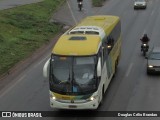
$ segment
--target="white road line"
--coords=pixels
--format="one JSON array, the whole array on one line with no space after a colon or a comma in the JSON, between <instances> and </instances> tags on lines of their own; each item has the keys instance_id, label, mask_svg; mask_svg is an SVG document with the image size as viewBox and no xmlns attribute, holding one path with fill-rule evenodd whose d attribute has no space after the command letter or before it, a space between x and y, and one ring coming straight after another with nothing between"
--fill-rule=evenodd
<instances>
[{"instance_id":1,"label":"white road line","mask_svg":"<svg viewBox=\"0 0 160 120\"><path fill-rule=\"evenodd\" d=\"M77 23L77 21L74 15L72 10L71 9L69 2L66 0L70 11L73 19L75 23L76 25Z\"/></svg>"},{"instance_id":2,"label":"white road line","mask_svg":"<svg viewBox=\"0 0 160 120\"><path fill-rule=\"evenodd\" d=\"M86 14L89 13L87 10L88 9L82 8L82 12Z\"/></svg>"},{"instance_id":3,"label":"white road line","mask_svg":"<svg viewBox=\"0 0 160 120\"><path fill-rule=\"evenodd\" d=\"M36 64L33 66L35 68L41 64L43 62L48 60L50 56L50 54L48 55Z\"/></svg>"},{"instance_id":4,"label":"white road line","mask_svg":"<svg viewBox=\"0 0 160 120\"><path fill-rule=\"evenodd\" d=\"M27 76L25 75L24 75L21 77L15 82L11 85L9 85L9 88L7 85L8 89L1 90L4 91L0 94L0 98L1 98L7 93L10 91L11 91L12 87L13 88L21 81Z\"/></svg>"},{"instance_id":5,"label":"white road line","mask_svg":"<svg viewBox=\"0 0 160 120\"><path fill-rule=\"evenodd\" d=\"M151 16L154 14L154 11L152 11Z\"/></svg>"},{"instance_id":6,"label":"white road line","mask_svg":"<svg viewBox=\"0 0 160 120\"><path fill-rule=\"evenodd\" d=\"M49 54L43 59L41 60L43 61L48 60L51 56L51 54Z\"/></svg>"},{"instance_id":7,"label":"white road line","mask_svg":"<svg viewBox=\"0 0 160 120\"><path fill-rule=\"evenodd\" d=\"M129 66L129 68L128 68L125 76L128 77L130 73L133 66L133 64L132 62Z\"/></svg>"},{"instance_id":8,"label":"white road line","mask_svg":"<svg viewBox=\"0 0 160 120\"><path fill-rule=\"evenodd\" d=\"M145 29L143 32L143 36L145 34L147 34Z\"/></svg>"}]
</instances>

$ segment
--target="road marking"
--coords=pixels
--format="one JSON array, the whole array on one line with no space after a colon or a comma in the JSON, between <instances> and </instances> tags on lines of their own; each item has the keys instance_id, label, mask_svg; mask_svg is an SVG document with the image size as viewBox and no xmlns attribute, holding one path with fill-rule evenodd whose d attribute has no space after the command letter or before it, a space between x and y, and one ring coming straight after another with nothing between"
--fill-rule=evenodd
<instances>
[{"instance_id":1,"label":"road marking","mask_svg":"<svg viewBox=\"0 0 160 120\"><path fill-rule=\"evenodd\" d=\"M42 62L46 61L50 58L50 54L45 57L43 59L33 66L35 68L41 64Z\"/></svg>"},{"instance_id":2,"label":"road marking","mask_svg":"<svg viewBox=\"0 0 160 120\"><path fill-rule=\"evenodd\" d=\"M5 89L1 91L4 91L0 94L0 98L1 98L7 93L10 91L11 91L12 87L13 88L21 81L27 76L25 75L23 75L23 76L19 78L16 82L12 81L15 82L11 85L7 86L9 88L7 89L3 88Z\"/></svg>"},{"instance_id":3,"label":"road marking","mask_svg":"<svg viewBox=\"0 0 160 120\"><path fill-rule=\"evenodd\" d=\"M129 66L129 68L128 68L125 76L128 77L130 73L133 66L133 64L132 62Z\"/></svg>"},{"instance_id":4,"label":"road marking","mask_svg":"<svg viewBox=\"0 0 160 120\"><path fill-rule=\"evenodd\" d=\"M146 34L146 30L144 30L143 33L143 35Z\"/></svg>"},{"instance_id":5,"label":"road marking","mask_svg":"<svg viewBox=\"0 0 160 120\"><path fill-rule=\"evenodd\" d=\"M82 8L82 13L86 14L89 13L85 8Z\"/></svg>"},{"instance_id":6,"label":"road marking","mask_svg":"<svg viewBox=\"0 0 160 120\"><path fill-rule=\"evenodd\" d=\"M151 16L154 14L154 11L152 11Z\"/></svg>"},{"instance_id":7,"label":"road marking","mask_svg":"<svg viewBox=\"0 0 160 120\"><path fill-rule=\"evenodd\" d=\"M76 25L77 23L77 21L74 15L72 10L68 1L67 2L68 6L71 13L73 19L75 23Z\"/></svg>"}]
</instances>

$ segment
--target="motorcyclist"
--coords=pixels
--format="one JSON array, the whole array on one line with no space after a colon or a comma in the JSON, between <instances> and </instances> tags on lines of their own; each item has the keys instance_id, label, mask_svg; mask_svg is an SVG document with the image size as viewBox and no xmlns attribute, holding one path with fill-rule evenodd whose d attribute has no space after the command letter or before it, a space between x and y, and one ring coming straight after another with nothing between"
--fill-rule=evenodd
<instances>
[{"instance_id":1,"label":"motorcyclist","mask_svg":"<svg viewBox=\"0 0 160 120\"><path fill-rule=\"evenodd\" d=\"M78 4L78 6L81 12L82 6L82 4L83 0L77 0Z\"/></svg>"},{"instance_id":2,"label":"motorcyclist","mask_svg":"<svg viewBox=\"0 0 160 120\"><path fill-rule=\"evenodd\" d=\"M150 40L147 35L148 34L143 34L145 35L141 38L143 39L139 39L142 41L141 50L141 52L143 48L143 44L146 44L147 52L149 48L148 43Z\"/></svg>"},{"instance_id":3,"label":"motorcyclist","mask_svg":"<svg viewBox=\"0 0 160 120\"><path fill-rule=\"evenodd\" d=\"M148 34L143 34L145 35L141 38L143 39L139 39L143 42L141 43L148 43L150 40L147 35Z\"/></svg>"}]
</instances>

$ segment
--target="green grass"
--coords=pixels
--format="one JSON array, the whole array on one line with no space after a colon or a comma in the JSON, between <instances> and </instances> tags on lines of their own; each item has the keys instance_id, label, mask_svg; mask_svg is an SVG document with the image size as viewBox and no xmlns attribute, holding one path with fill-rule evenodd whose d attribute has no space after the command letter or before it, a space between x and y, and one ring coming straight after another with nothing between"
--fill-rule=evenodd
<instances>
[{"instance_id":1,"label":"green grass","mask_svg":"<svg viewBox=\"0 0 160 120\"><path fill-rule=\"evenodd\" d=\"M6 72L13 66L18 62L30 55L38 48L49 41L52 38L61 30L61 27L52 23L49 23L49 20L53 14L53 13L56 9L58 5L64 2L64 0L46 0L44 1L39 3L22 6L15 8L7 10L0 11L0 75Z\"/></svg>"},{"instance_id":2,"label":"green grass","mask_svg":"<svg viewBox=\"0 0 160 120\"><path fill-rule=\"evenodd\" d=\"M102 6L104 1L106 0L92 0L92 2L93 6L98 7Z\"/></svg>"}]
</instances>

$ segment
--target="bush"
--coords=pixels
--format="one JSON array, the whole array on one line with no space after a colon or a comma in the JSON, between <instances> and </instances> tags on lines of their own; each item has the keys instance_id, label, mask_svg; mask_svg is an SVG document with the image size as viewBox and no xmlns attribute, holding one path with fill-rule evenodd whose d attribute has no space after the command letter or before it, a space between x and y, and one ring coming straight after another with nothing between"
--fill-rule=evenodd
<instances>
[{"instance_id":1,"label":"bush","mask_svg":"<svg viewBox=\"0 0 160 120\"><path fill-rule=\"evenodd\" d=\"M5 41L4 37L0 34L0 43Z\"/></svg>"}]
</instances>

